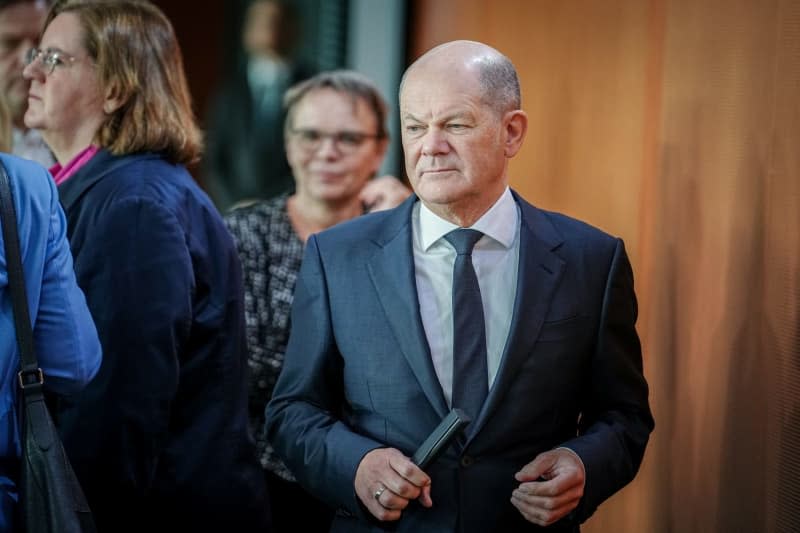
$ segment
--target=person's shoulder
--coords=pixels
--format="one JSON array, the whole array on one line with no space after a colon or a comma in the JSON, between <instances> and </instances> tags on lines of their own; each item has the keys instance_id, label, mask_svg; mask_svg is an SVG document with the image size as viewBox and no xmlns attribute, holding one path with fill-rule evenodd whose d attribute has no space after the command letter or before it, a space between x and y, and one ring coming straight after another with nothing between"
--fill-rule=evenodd
<instances>
[{"instance_id":1,"label":"person's shoulder","mask_svg":"<svg viewBox=\"0 0 800 533\"><path fill-rule=\"evenodd\" d=\"M145 152L118 156L112 156L106 164L111 168L110 173L119 178L137 183L160 182L164 176L189 176L188 171L184 165L170 162L161 154L153 152Z\"/></svg>"},{"instance_id":2,"label":"person's shoulder","mask_svg":"<svg viewBox=\"0 0 800 533\"><path fill-rule=\"evenodd\" d=\"M233 235L238 238L251 234L269 234L275 226L288 223L288 217L286 209L287 194L272 198L238 203L228 211L223 214L223 219L226 225Z\"/></svg>"},{"instance_id":3,"label":"person's shoulder","mask_svg":"<svg viewBox=\"0 0 800 533\"><path fill-rule=\"evenodd\" d=\"M37 162L7 153L0 152L0 160L5 168L11 182L13 183L20 182L24 183L25 188L34 190L37 189L49 189L49 183L52 179L47 169Z\"/></svg>"},{"instance_id":4,"label":"person's shoulder","mask_svg":"<svg viewBox=\"0 0 800 533\"><path fill-rule=\"evenodd\" d=\"M550 211L542 211L551 222L565 237L569 237L573 239L581 239L605 241L610 241L618 239L604 230L585 221L560 212Z\"/></svg>"},{"instance_id":5,"label":"person's shoulder","mask_svg":"<svg viewBox=\"0 0 800 533\"><path fill-rule=\"evenodd\" d=\"M246 200L238 202L223 214L224 220L233 222L247 219L258 219L266 221L278 214L285 212L286 207L287 195L285 194L273 198L265 199Z\"/></svg>"},{"instance_id":6,"label":"person's shoulder","mask_svg":"<svg viewBox=\"0 0 800 533\"><path fill-rule=\"evenodd\" d=\"M516 200L521 210L523 222L536 233L548 233L552 236L565 240L584 239L605 241L616 240L614 236L588 222L564 213L544 209L531 204L515 192Z\"/></svg>"},{"instance_id":7,"label":"person's shoulder","mask_svg":"<svg viewBox=\"0 0 800 533\"><path fill-rule=\"evenodd\" d=\"M413 202L408 201L395 208L361 215L347 221L342 222L317 234L318 238L327 242L337 243L343 245L372 242L382 242L390 239L411 223L410 213Z\"/></svg>"},{"instance_id":8,"label":"person's shoulder","mask_svg":"<svg viewBox=\"0 0 800 533\"><path fill-rule=\"evenodd\" d=\"M171 163L159 154L146 153L118 157L114 156L98 161L97 165L86 169L89 173L86 178L91 179L98 174L102 175L99 182L88 187L79 208L82 213L91 212L90 218L125 216L129 217L147 215L167 218L185 227L213 224L223 228L222 217L211 201L183 165Z\"/></svg>"},{"instance_id":9,"label":"person's shoulder","mask_svg":"<svg viewBox=\"0 0 800 533\"><path fill-rule=\"evenodd\" d=\"M5 153L0 153L0 160L6 170L16 203L20 206L29 206L32 199L37 199L46 204L56 195L55 186L51 176L47 170L40 164L31 160Z\"/></svg>"},{"instance_id":10,"label":"person's shoulder","mask_svg":"<svg viewBox=\"0 0 800 533\"><path fill-rule=\"evenodd\" d=\"M143 201L153 201L164 204L183 203L186 196L202 196L202 191L184 165L170 162L159 154L153 153L143 153L113 158L105 164L105 168L98 168L97 172L106 172L103 180L113 192L115 198L119 200L136 198Z\"/></svg>"}]
</instances>

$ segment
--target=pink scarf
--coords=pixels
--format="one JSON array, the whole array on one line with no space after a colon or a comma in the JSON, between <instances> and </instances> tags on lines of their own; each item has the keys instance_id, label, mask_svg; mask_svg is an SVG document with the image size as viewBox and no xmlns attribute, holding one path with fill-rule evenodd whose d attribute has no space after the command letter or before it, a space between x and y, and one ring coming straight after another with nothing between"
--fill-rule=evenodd
<instances>
[{"instance_id":1,"label":"pink scarf","mask_svg":"<svg viewBox=\"0 0 800 533\"><path fill-rule=\"evenodd\" d=\"M59 163L57 163L49 169L54 179L56 186L60 185L66 181L92 159L101 148L95 145L90 145L79 153L69 162L63 166Z\"/></svg>"}]
</instances>

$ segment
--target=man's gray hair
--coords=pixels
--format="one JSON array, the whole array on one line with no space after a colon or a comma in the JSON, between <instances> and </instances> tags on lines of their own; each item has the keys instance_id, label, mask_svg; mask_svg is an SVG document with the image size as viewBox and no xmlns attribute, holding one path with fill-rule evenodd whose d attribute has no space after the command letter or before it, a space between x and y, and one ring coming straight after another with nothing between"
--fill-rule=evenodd
<instances>
[{"instance_id":1,"label":"man's gray hair","mask_svg":"<svg viewBox=\"0 0 800 533\"><path fill-rule=\"evenodd\" d=\"M443 50L455 44L463 43L481 46L483 53L471 60L478 68L478 79L484 103L502 115L509 111L521 109L521 89L516 69L508 57L496 50L481 43L466 41L459 41L440 45L428 51L410 65L402 75L398 93L401 94L408 75L419 62L423 61L431 55Z\"/></svg>"},{"instance_id":2,"label":"man's gray hair","mask_svg":"<svg viewBox=\"0 0 800 533\"><path fill-rule=\"evenodd\" d=\"M521 90L517 72L512 62L505 55L499 54L497 56L484 58L479 61L479 82L482 89L483 99L486 104L492 107L501 114L521 108Z\"/></svg>"}]
</instances>

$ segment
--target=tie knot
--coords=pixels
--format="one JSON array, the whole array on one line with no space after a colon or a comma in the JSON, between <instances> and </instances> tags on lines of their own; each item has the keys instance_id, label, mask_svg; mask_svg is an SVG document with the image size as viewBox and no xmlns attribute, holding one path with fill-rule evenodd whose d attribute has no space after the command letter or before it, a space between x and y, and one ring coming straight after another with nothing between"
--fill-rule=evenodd
<instances>
[{"instance_id":1,"label":"tie knot","mask_svg":"<svg viewBox=\"0 0 800 533\"><path fill-rule=\"evenodd\" d=\"M454 230L445 235L444 238L455 248L458 255L471 255L474 246L477 242L484 234L478 230L461 228L461 229Z\"/></svg>"}]
</instances>

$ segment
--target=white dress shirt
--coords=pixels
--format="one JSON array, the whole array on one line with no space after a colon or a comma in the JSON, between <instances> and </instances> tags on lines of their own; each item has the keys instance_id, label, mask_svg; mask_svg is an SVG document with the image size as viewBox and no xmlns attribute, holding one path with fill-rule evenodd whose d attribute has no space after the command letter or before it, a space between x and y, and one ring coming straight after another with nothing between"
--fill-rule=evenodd
<instances>
[{"instance_id":1,"label":"white dress shirt","mask_svg":"<svg viewBox=\"0 0 800 533\"><path fill-rule=\"evenodd\" d=\"M284 93L291 83L291 71L289 66L285 61L263 57L253 57L248 61L247 70L247 77L253 100L257 106L257 111L269 116L273 115L276 110L281 111Z\"/></svg>"},{"instance_id":2,"label":"white dress shirt","mask_svg":"<svg viewBox=\"0 0 800 533\"><path fill-rule=\"evenodd\" d=\"M520 212L508 187L498 200L471 228L481 231L484 235L475 245L472 258L481 292L486 328L488 383L490 390L501 362L510 327L518 277ZM458 227L435 214L418 201L412 213L413 247L417 289L423 325L430 348L433 364L447 403L451 405L453 370L453 319L452 296L453 269L456 256L455 249L442 237Z\"/></svg>"}]
</instances>

